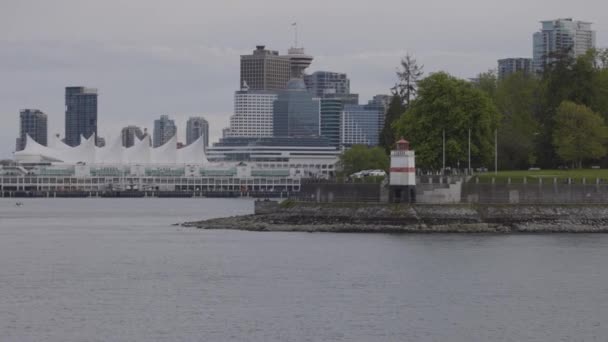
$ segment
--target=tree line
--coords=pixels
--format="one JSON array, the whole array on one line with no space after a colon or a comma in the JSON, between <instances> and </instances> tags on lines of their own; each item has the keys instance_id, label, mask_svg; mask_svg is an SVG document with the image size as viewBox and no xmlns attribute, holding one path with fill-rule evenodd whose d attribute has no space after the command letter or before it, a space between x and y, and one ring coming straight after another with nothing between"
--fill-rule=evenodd
<instances>
[{"instance_id":1,"label":"tree line","mask_svg":"<svg viewBox=\"0 0 608 342\"><path fill-rule=\"evenodd\" d=\"M443 137L445 133L446 165L453 168L467 166L469 150L469 132L471 137L470 152L473 167L493 168L495 133L498 141L498 165L500 169L526 169L530 167L553 168L565 166L574 168L598 164L608 168L608 130L605 123L608 118L608 49L600 50L594 49L575 59L569 50L552 55L542 74L526 74L518 72L499 80L494 71L482 72L475 81L462 80L445 72L435 72L423 78L423 67L411 56L403 57L397 76L399 81L392 89L392 97L385 116L385 125L380 136L380 143L386 154L390 151L399 137L405 137L416 151L418 168L425 170L440 170L443 164ZM370 156L381 151L377 149L372 153L362 154ZM359 168L349 163L350 171ZM359 147L355 152L361 156L362 151Z\"/></svg>"}]
</instances>

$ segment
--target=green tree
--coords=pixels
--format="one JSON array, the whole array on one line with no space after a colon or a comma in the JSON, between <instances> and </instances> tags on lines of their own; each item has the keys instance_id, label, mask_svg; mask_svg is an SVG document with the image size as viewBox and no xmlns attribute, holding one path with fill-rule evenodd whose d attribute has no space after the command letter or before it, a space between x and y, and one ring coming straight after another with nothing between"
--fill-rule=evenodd
<instances>
[{"instance_id":1,"label":"green tree","mask_svg":"<svg viewBox=\"0 0 608 342\"><path fill-rule=\"evenodd\" d=\"M524 169L536 163L537 158L536 151L536 139L539 134L540 127L535 117L535 113L538 105L539 83L537 79L519 72L508 76L498 82L494 97L494 102L501 116L499 135L499 165L501 169Z\"/></svg>"},{"instance_id":2,"label":"green tree","mask_svg":"<svg viewBox=\"0 0 608 342\"><path fill-rule=\"evenodd\" d=\"M490 98L494 98L497 90L498 83L498 79L495 70L489 70L486 72L478 74L477 80L474 84L476 88L478 88L486 93Z\"/></svg>"},{"instance_id":3,"label":"green tree","mask_svg":"<svg viewBox=\"0 0 608 342\"><path fill-rule=\"evenodd\" d=\"M456 167L459 163L463 167L467 161L468 147L468 133L470 128L472 141L471 152L473 160L478 166L491 164L494 156L494 130L498 127L499 115L491 99L486 93L475 87L471 83L454 77L444 72L432 74L419 82L418 96L404 115L396 122L395 127L398 136L403 136L410 141L417 154L417 163L422 169L439 170L442 165L442 135L445 130L446 138L446 165Z\"/></svg>"},{"instance_id":4,"label":"green tree","mask_svg":"<svg viewBox=\"0 0 608 342\"><path fill-rule=\"evenodd\" d=\"M412 55L408 54L401 60L401 69L397 71L398 82L392 90L393 95L398 95L404 105L407 107L415 97L417 93L417 86L419 81L423 74L423 66L419 66L415 58Z\"/></svg>"},{"instance_id":5,"label":"green tree","mask_svg":"<svg viewBox=\"0 0 608 342\"><path fill-rule=\"evenodd\" d=\"M369 147L365 145L354 145L352 148L343 152L340 158L340 163L342 167L342 170L347 176L362 170L379 169L384 170L388 170L389 166L389 158L383 148L379 147Z\"/></svg>"},{"instance_id":6,"label":"green tree","mask_svg":"<svg viewBox=\"0 0 608 342\"><path fill-rule=\"evenodd\" d=\"M419 65L413 56L408 54L401 60L400 67L396 72L398 81L395 86L391 89L392 97L389 106L385 115L384 126L380 134L380 144L388 153L395 143L395 139L393 125L405 112L410 103L417 96L418 83L423 74L423 66Z\"/></svg>"},{"instance_id":7,"label":"green tree","mask_svg":"<svg viewBox=\"0 0 608 342\"><path fill-rule=\"evenodd\" d=\"M581 168L584 160L594 159L598 159L606 155L606 129L603 118L598 114L594 112L586 106L577 104L569 101L565 101L559 106L555 120L555 126L553 134L553 143L559 157L566 162L572 162L574 166Z\"/></svg>"}]
</instances>

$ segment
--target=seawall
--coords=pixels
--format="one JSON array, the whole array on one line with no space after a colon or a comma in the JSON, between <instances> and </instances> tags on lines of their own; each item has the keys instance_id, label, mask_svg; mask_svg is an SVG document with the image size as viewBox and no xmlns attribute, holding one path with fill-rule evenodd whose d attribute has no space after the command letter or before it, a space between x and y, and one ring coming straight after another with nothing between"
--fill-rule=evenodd
<instances>
[{"instance_id":1,"label":"seawall","mask_svg":"<svg viewBox=\"0 0 608 342\"><path fill-rule=\"evenodd\" d=\"M308 203L287 201L281 204L273 201L257 201L255 214L242 216L187 223L183 226L205 229L231 229L257 231L351 232L420 233L600 233L608 233L608 205L445 205L408 205L353 203Z\"/></svg>"}]
</instances>

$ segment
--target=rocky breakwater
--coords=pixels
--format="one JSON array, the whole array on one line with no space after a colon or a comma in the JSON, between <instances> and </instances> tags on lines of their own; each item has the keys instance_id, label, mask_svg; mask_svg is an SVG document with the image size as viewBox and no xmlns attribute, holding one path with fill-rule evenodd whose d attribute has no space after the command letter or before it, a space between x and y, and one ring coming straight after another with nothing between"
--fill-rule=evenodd
<instances>
[{"instance_id":1,"label":"rocky breakwater","mask_svg":"<svg viewBox=\"0 0 608 342\"><path fill-rule=\"evenodd\" d=\"M306 203L285 201L281 204L274 202L256 202L256 214L185 223L182 226L204 229L224 229L258 231L342 232L419 233L550 233L554 232L567 233L608 233L608 205L561 206L515 205L410 205L354 203Z\"/></svg>"}]
</instances>

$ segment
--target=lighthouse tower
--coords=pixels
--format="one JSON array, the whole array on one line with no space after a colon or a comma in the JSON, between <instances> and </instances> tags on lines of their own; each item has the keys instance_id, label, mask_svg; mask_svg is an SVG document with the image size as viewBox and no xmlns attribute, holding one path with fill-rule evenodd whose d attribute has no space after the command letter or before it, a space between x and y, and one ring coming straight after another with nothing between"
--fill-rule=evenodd
<instances>
[{"instance_id":1,"label":"lighthouse tower","mask_svg":"<svg viewBox=\"0 0 608 342\"><path fill-rule=\"evenodd\" d=\"M415 158L415 152L409 149L409 142L402 138L396 144L396 149L391 152L390 179L389 185L390 189L389 201L392 203L414 203L416 196L416 181Z\"/></svg>"}]
</instances>

